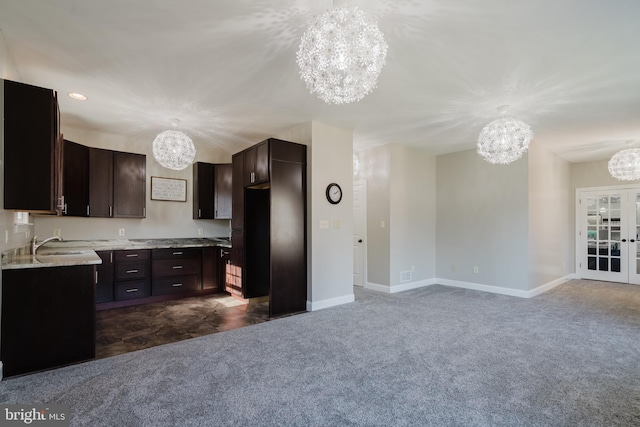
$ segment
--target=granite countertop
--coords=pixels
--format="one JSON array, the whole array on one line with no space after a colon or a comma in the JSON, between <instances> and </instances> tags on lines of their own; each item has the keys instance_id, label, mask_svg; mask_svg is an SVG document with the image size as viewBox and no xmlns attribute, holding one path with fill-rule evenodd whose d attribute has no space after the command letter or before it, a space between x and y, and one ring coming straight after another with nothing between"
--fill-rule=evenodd
<instances>
[{"instance_id":1,"label":"granite countertop","mask_svg":"<svg viewBox=\"0 0 640 427\"><path fill-rule=\"evenodd\" d=\"M223 238L170 238L166 239L125 239L103 240L84 240L54 241L48 242L40 248L35 256L29 253L30 245L2 252L2 270L14 269L37 268L82 265L101 264L101 259L94 251L109 250L173 248L206 247L217 246L231 248L230 240Z\"/></svg>"}]
</instances>

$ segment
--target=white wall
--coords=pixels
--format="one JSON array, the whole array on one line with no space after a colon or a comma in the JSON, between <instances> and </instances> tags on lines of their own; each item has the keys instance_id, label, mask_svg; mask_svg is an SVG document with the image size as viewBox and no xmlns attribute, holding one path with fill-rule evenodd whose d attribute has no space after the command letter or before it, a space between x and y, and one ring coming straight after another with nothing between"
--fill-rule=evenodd
<instances>
[{"instance_id":1,"label":"white wall","mask_svg":"<svg viewBox=\"0 0 640 427\"><path fill-rule=\"evenodd\" d=\"M529 290L545 285L575 272L574 264L573 223L572 215L574 200L573 192L571 188L571 176L569 163L541 146L532 143L529 153Z\"/></svg>"},{"instance_id":2,"label":"white wall","mask_svg":"<svg viewBox=\"0 0 640 427\"><path fill-rule=\"evenodd\" d=\"M316 310L353 301L353 250L352 246L353 226L353 176L352 172L353 138L351 132L313 121L278 134L277 138L307 145L307 200L308 277L308 310ZM343 191L343 200L337 205L330 204L325 197L326 186L333 182L339 183ZM319 229L320 220L328 220L329 229Z\"/></svg>"},{"instance_id":3,"label":"white wall","mask_svg":"<svg viewBox=\"0 0 640 427\"><path fill-rule=\"evenodd\" d=\"M35 232L40 238L51 236L54 229L60 229L62 237L67 240L141 238L204 237L229 237L230 220L192 220L193 186L192 166L180 171L176 171L164 168L155 161L152 154L152 141L131 136L125 136L80 130L63 126L62 132L66 139L88 146L142 154L146 155L147 164L146 219L93 218L45 216L34 216ZM187 179L187 202L159 201L150 199L150 176ZM195 141L197 152L196 161L215 163L231 163L231 154ZM125 236L119 236L120 228L125 228ZM203 228L203 236L199 235L199 228Z\"/></svg>"},{"instance_id":4,"label":"white wall","mask_svg":"<svg viewBox=\"0 0 640 427\"><path fill-rule=\"evenodd\" d=\"M473 150L469 150L436 157L437 172L436 177L437 192L436 199L436 270L438 278L454 281L461 284L470 283L507 289L528 290L528 220L528 165L526 156L510 165L492 165L485 161ZM478 274L473 272L473 266L478 266Z\"/></svg>"},{"instance_id":5,"label":"white wall","mask_svg":"<svg viewBox=\"0 0 640 427\"><path fill-rule=\"evenodd\" d=\"M391 148L390 205L390 222L389 226L390 242L390 288L404 289L421 284L426 280L435 278L436 274L435 262L436 256L436 162L435 157L417 149L394 144ZM401 281L401 272L411 272L411 279L407 282Z\"/></svg>"},{"instance_id":6,"label":"white wall","mask_svg":"<svg viewBox=\"0 0 640 427\"><path fill-rule=\"evenodd\" d=\"M359 152L360 170L356 178L366 180L367 196L367 287L388 292L394 292L424 285L426 281L435 278L435 197L436 191L435 180L436 176L435 157L417 149L395 144L388 144ZM400 279L402 272L411 274L407 282Z\"/></svg>"}]
</instances>

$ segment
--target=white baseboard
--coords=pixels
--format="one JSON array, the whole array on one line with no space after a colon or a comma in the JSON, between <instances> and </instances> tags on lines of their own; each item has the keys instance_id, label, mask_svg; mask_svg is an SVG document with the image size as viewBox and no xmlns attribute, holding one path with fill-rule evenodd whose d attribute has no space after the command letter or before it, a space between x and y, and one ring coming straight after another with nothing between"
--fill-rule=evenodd
<instances>
[{"instance_id":1,"label":"white baseboard","mask_svg":"<svg viewBox=\"0 0 640 427\"><path fill-rule=\"evenodd\" d=\"M541 294L576 277L572 274L552 281L537 287L531 290L520 290L496 286L467 282L458 281L447 279L436 279L436 283L448 286L481 291L517 297L526 298L530 298Z\"/></svg>"},{"instance_id":2,"label":"white baseboard","mask_svg":"<svg viewBox=\"0 0 640 427\"><path fill-rule=\"evenodd\" d=\"M435 279L429 279L413 282L405 283L398 285L393 286L376 284L376 283L367 282L365 285L365 288L387 293L394 293L414 289L420 288L438 283Z\"/></svg>"},{"instance_id":3,"label":"white baseboard","mask_svg":"<svg viewBox=\"0 0 640 427\"><path fill-rule=\"evenodd\" d=\"M351 294L339 297L327 299L319 301L307 301L307 311L315 311L339 305L350 303L355 301L355 297L353 293Z\"/></svg>"}]
</instances>

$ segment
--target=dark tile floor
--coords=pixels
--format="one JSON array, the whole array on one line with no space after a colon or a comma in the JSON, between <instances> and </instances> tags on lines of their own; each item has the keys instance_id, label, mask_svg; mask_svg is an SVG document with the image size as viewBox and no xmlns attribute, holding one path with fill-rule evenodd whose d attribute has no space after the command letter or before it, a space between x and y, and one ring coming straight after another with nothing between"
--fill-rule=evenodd
<instances>
[{"instance_id":1,"label":"dark tile floor","mask_svg":"<svg viewBox=\"0 0 640 427\"><path fill-rule=\"evenodd\" d=\"M156 303L98 311L96 317L96 358L101 358L219 332L259 323L269 320L269 304L265 302L247 304L227 294L215 294Z\"/></svg>"}]
</instances>

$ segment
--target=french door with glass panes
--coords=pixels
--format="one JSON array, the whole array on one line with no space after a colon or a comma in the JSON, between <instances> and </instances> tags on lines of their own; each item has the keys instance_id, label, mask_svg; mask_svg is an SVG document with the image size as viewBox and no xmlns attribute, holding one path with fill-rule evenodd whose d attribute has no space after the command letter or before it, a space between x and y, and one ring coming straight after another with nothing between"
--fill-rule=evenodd
<instances>
[{"instance_id":1,"label":"french door with glass panes","mask_svg":"<svg viewBox=\"0 0 640 427\"><path fill-rule=\"evenodd\" d=\"M581 278L628 283L640 284L640 243L637 239L640 235L640 189L584 191L578 193L577 215L578 221L578 273Z\"/></svg>"}]
</instances>

